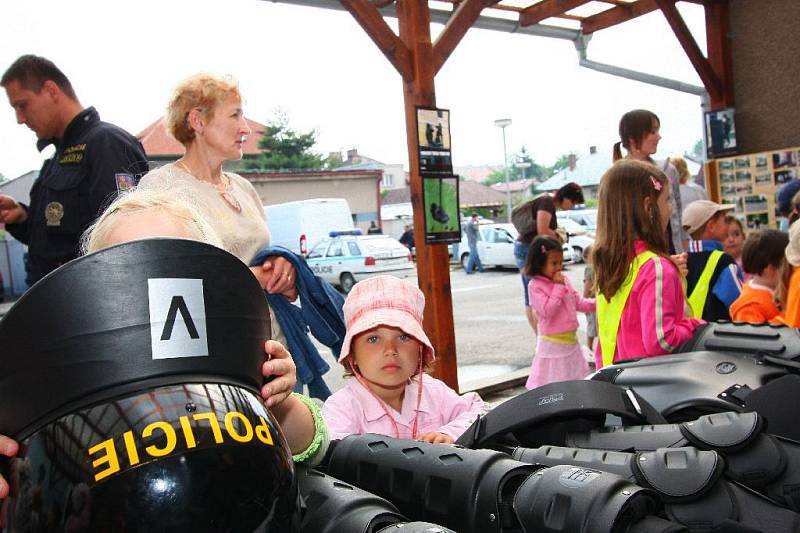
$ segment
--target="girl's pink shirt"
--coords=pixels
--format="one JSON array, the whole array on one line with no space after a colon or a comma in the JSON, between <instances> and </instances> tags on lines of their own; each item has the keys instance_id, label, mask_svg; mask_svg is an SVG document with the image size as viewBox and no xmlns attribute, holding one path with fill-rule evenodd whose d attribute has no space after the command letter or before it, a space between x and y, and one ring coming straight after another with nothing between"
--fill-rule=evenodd
<instances>
[{"instance_id":1,"label":"girl's pink shirt","mask_svg":"<svg viewBox=\"0 0 800 533\"><path fill-rule=\"evenodd\" d=\"M395 430L391 420L375 397L357 379L350 379L346 386L329 397L324 404L322 411L331 439L340 439L352 434L374 433L395 437ZM457 439L479 416L487 411L487 406L476 393L458 394L441 381L426 374L423 379L423 392L419 412L417 437L429 432L440 432ZM406 385L402 408L399 413L389 406L385 406L394 419L399 431L399 438L410 439L414 422L418 388L418 378L414 377Z\"/></svg>"},{"instance_id":2,"label":"girl's pink shirt","mask_svg":"<svg viewBox=\"0 0 800 533\"><path fill-rule=\"evenodd\" d=\"M614 361L657 356L670 353L693 336L694 330L706 322L702 320L685 316L684 312L686 304L681 275L676 266L668 258L660 257L656 259L660 264L660 280L654 260L648 261L642 266L634 283L623 311L618 332L616 350ZM636 255L647 250L644 241L634 241L634 247ZM602 365L602 354L599 344L595 359L599 369ZM656 308L660 299L660 314Z\"/></svg>"},{"instance_id":3,"label":"girl's pink shirt","mask_svg":"<svg viewBox=\"0 0 800 533\"><path fill-rule=\"evenodd\" d=\"M572 286L569 280L564 276L564 284L555 283L550 279L541 275L534 275L528 285L530 306L533 308L538 319L538 334L547 335L574 331L578 330L577 312L595 312L595 299L588 299L581 296Z\"/></svg>"}]
</instances>

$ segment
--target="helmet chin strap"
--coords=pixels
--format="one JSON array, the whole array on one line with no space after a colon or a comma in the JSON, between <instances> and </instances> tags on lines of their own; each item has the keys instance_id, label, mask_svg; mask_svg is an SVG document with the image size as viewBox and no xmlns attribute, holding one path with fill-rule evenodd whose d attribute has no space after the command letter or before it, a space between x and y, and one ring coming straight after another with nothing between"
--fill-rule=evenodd
<instances>
[{"instance_id":1,"label":"helmet chin strap","mask_svg":"<svg viewBox=\"0 0 800 533\"><path fill-rule=\"evenodd\" d=\"M396 438L400 438L399 428L395 419L390 413L386 404L372 389L367 381L353 363L352 358L349 359L348 364L352 372L361 385L373 396L382 408L384 412L388 417L392 424ZM418 374L419 378L417 398L415 410L415 415L412 427L412 439L417 439L419 411L421 401L423 388L423 358L422 345L419 348L419 357Z\"/></svg>"}]
</instances>

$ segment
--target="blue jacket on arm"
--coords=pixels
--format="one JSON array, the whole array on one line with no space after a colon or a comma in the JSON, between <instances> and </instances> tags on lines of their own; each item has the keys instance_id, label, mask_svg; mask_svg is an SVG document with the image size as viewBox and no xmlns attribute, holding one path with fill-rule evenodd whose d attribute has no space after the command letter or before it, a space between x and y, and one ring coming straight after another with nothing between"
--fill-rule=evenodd
<instances>
[{"instance_id":1,"label":"blue jacket on arm","mask_svg":"<svg viewBox=\"0 0 800 533\"><path fill-rule=\"evenodd\" d=\"M309 395L324 400L332 394L322 377L330 368L307 335L309 331L323 344L331 348L335 359L339 357L345 333L343 310L344 298L332 285L316 276L307 264L304 258L281 246L267 246L258 252L250 264L261 265L271 256L284 257L293 264L297 276L296 287L298 291L301 307L294 305L283 296L266 293L267 301L272 308L285 335L296 366L299 383L309 386Z\"/></svg>"}]
</instances>

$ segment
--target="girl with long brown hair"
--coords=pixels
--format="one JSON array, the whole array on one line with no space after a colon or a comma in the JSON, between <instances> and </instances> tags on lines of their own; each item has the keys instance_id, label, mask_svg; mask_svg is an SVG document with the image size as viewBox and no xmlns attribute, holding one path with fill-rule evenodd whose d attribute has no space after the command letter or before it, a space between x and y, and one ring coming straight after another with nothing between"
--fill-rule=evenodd
<instances>
[{"instance_id":1,"label":"girl with long brown hair","mask_svg":"<svg viewBox=\"0 0 800 533\"><path fill-rule=\"evenodd\" d=\"M686 304L681 273L677 265L670 256L665 231L672 211L671 194L668 178L655 166L639 161L623 160L614 164L604 175L599 188L597 234L592 256L595 273L600 344L597 354L597 367L628 359L661 355L669 353L692 336L694 329L704 321L686 317L684 311Z\"/></svg>"},{"instance_id":2,"label":"girl with long brown hair","mask_svg":"<svg viewBox=\"0 0 800 533\"><path fill-rule=\"evenodd\" d=\"M671 254L679 254L685 251L690 236L682 230L681 217L683 207L680 194L680 177L676 168L670 162L668 158L664 161L656 161L651 157L657 153L658 144L661 139L660 130L660 120L656 114L648 110L638 109L625 113L621 118L619 124L619 135L620 139L613 147L613 162L624 159L646 162L658 167L668 178L671 191L671 199L672 213L665 230L667 237L667 246ZM627 155L623 157L621 147L625 148Z\"/></svg>"}]
</instances>

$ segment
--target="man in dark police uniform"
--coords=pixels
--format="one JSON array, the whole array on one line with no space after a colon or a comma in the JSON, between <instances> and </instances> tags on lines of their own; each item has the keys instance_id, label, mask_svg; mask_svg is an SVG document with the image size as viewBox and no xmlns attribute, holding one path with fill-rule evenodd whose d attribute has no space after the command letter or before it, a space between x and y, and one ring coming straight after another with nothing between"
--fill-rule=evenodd
<instances>
[{"instance_id":1,"label":"man in dark police uniform","mask_svg":"<svg viewBox=\"0 0 800 533\"><path fill-rule=\"evenodd\" d=\"M0 80L19 123L28 126L38 137L37 147L40 151L50 144L55 144L55 154L44 163L30 193L30 206L25 206L9 196L0 195L0 220L12 236L28 245L27 283L31 285L59 266L76 257L81 234L98 216L115 195L133 187L148 169L145 153L137 138L116 126L101 121L94 107L83 108L66 76L49 59L24 54L9 67Z\"/></svg>"}]
</instances>

